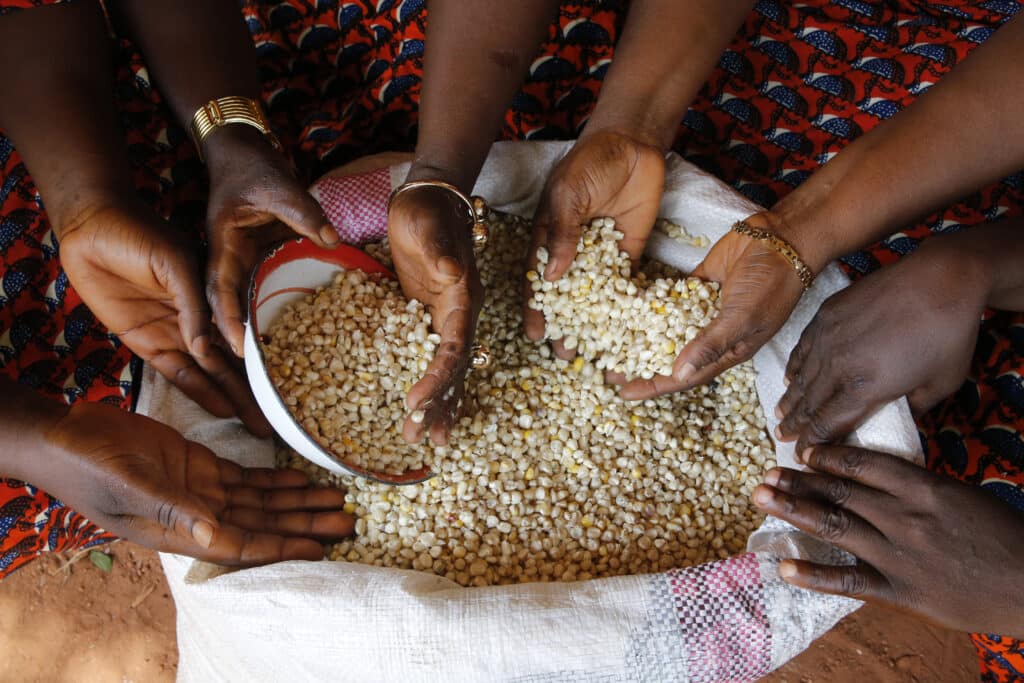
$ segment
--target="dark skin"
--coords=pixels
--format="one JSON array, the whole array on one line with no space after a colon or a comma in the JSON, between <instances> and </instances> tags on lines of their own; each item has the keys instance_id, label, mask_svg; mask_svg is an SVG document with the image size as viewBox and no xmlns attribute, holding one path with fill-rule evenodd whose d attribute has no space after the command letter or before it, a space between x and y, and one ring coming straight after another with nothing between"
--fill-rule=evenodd
<instances>
[{"instance_id":1,"label":"dark skin","mask_svg":"<svg viewBox=\"0 0 1024 683\"><path fill-rule=\"evenodd\" d=\"M97 2L84 1L12 14L0 19L0 54L26 66L1 85L0 118L31 171L60 244L62 264L72 284L95 315L131 349L207 410L223 418L237 415L253 434L271 434L231 353L219 345L193 249L176 238L177 231L137 200L114 106L111 49L106 23ZM303 474L241 469L154 421L109 407L81 404L69 409L37 399L20 387L4 387L0 413L12 438L0 461L0 472L41 485L117 535L155 547L228 564L255 564L286 559L322 558L321 542L351 533L351 519L339 511L344 501L335 493L310 489ZM212 133L204 149L211 168L212 266L217 272L244 273L261 240L287 232L280 224L309 226L313 238L326 221L309 210L310 198L294 178L287 162L256 133L225 128ZM234 3L146 3L133 15L133 2L109 3L123 25L139 28L139 43L152 52L154 72L167 77L172 107L180 113L195 99L255 92L255 77L245 78L244 67L255 73L254 58ZM172 66L169 45L146 32L158 23L159 32L186 25L190 51L177 51L176 58L211 60L184 66L194 71L189 83ZM225 325L224 337L241 347L237 326ZM44 453L47 457L24 459L25 452ZM18 60L21 54L37 55L33 60ZM39 52L38 44L60 47ZM145 14L159 4L157 16Z\"/></svg>"},{"instance_id":2,"label":"dark skin","mask_svg":"<svg viewBox=\"0 0 1024 683\"><path fill-rule=\"evenodd\" d=\"M317 560L323 558L323 544L352 534L353 518L341 511L345 498L341 490L310 488L307 476L297 471L239 467L156 421L106 405L80 402L71 407L40 397L22 386L0 380L0 420L7 438L0 452L0 473L39 485L108 531L124 538L162 551L180 553L225 565L246 566L286 560Z\"/></svg>"},{"instance_id":3,"label":"dark skin","mask_svg":"<svg viewBox=\"0 0 1024 683\"><path fill-rule=\"evenodd\" d=\"M753 2L728 2L635 2L596 108L573 151L553 170L537 213L531 259L538 245L546 244L556 260L545 275L556 280L572 262L580 224L596 216L615 216L627 234L627 250L638 259L654 222L664 181L664 156L683 113ZM470 192L506 111L559 5L551 0L512 3L438 2L431 4L416 156L408 180L435 179L450 182L466 193ZM428 433L435 443L445 443L459 405L482 296L464 209L435 189L404 194L393 206L388 226L396 270L406 294L426 302L443 342L424 379L411 390L406 400L410 410L427 408L426 418L420 425L407 420L403 434L412 442ZM543 336L543 319L534 310L524 310L526 335L536 340ZM662 33L671 25L676 39L668 43L650 40L649 35ZM556 352L566 356L565 350L556 344Z\"/></svg>"},{"instance_id":4,"label":"dark skin","mask_svg":"<svg viewBox=\"0 0 1024 683\"><path fill-rule=\"evenodd\" d=\"M1024 637L1024 600L1019 589L1019 578L1024 572L1024 555L1019 542L1024 529L1024 516L981 489L942 477L888 454L849 447L820 445L808 449L801 455L810 472L777 468L768 472L764 483L752 495L757 507L847 551L859 558L855 566L833 567L797 560L783 560L778 571L785 581L804 588L856 598L909 613L946 628Z\"/></svg>"},{"instance_id":5,"label":"dark skin","mask_svg":"<svg viewBox=\"0 0 1024 683\"><path fill-rule=\"evenodd\" d=\"M799 440L799 447L842 439L883 404L906 395L915 414L922 414L956 390L965 379L976 344L982 313L987 306L1017 311L1024 310L1024 277L1019 266L1024 255L1021 220L1010 220L928 240L914 254L867 277L828 299L805 330L791 355L786 371L788 386L775 412L782 419L777 434L782 440Z\"/></svg>"},{"instance_id":6,"label":"dark skin","mask_svg":"<svg viewBox=\"0 0 1024 683\"><path fill-rule=\"evenodd\" d=\"M957 199L1024 166L1024 136L1019 112L1024 105L1024 92L1017 86L1024 78L1024 20L1012 19L912 105L852 143L771 209L746 219L751 225L772 230L792 243L812 272L819 273L828 263L894 232ZM794 270L787 260L746 237L730 232L715 244L695 274L721 282L722 313L682 350L675 363L673 375L634 381L622 390L623 397L642 399L689 388L707 382L730 367L749 358L783 326L803 292Z\"/></svg>"}]
</instances>

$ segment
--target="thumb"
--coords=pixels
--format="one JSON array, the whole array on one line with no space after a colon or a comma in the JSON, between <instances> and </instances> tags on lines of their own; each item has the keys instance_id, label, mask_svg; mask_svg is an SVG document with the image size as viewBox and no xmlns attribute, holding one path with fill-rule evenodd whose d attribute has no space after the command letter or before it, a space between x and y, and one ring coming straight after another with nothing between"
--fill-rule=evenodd
<instances>
[{"instance_id":1,"label":"thumb","mask_svg":"<svg viewBox=\"0 0 1024 683\"><path fill-rule=\"evenodd\" d=\"M673 378L685 389L707 383L729 368L748 359L755 350L745 334L741 320L733 316L719 315L690 342L684 348L675 361L673 368Z\"/></svg>"},{"instance_id":2,"label":"thumb","mask_svg":"<svg viewBox=\"0 0 1024 683\"><path fill-rule=\"evenodd\" d=\"M332 226L321 207L310 193L296 185L291 191L266 195L259 209L276 217L296 233L310 239L320 246L330 248L337 246L340 240L337 230Z\"/></svg>"},{"instance_id":3,"label":"thumb","mask_svg":"<svg viewBox=\"0 0 1024 683\"><path fill-rule=\"evenodd\" d=\"M555 281L561 278L568 269L575 258L582 229L581 224L586 219L579 207L589 205L589 202L581 202L578 191L568 189L563 183L555 186L550 192L545 193L546 198L537 212L537 218L546 219L546 224L540 226L540 230L547 236L545 246L549 255L548 262L545 268L544 278L549 281Z\"/></svg>"}]
</instances>

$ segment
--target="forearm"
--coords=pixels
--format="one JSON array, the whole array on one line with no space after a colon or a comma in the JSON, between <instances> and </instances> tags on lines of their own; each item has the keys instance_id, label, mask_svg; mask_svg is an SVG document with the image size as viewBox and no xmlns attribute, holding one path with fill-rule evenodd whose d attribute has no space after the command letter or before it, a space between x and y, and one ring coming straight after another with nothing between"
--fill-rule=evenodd
<instances>
[{"instance_id":1,"label":"forearm","mask_svg":"<svg viewBox=\"0 0 1024 683\"><path fill-rule=\"evenodd\" d=\"M908 223L1024 166L1024 120L1020 116L1024 100L1024 23L1020 18L1011 21L926 94L891 120L883 123L849 146L772 209L780 219L787 235L816 273L834 259L893 232Z\"/></svg>"},{"instance_id":2,"label":"forearm","mask_svg":"<svg viewBox=\"0 0 1024 683\"><path fill-rule=\"evenodd\" d=\"M40 452L45 446L45 436L48 430L67 414L69 407L57 401L46 398L28 388L7 379L0 379L0 431L3 435L3 445L0 449L0 475L25 481L44 487L48 486L51 478L46 475L49 464Z\"/></svg>"},{"instance_id":3,"label":"forearm","mask_svg":"<svg viewBox=\"0 0 1024 683\"><path fill-rule=\"evenodd\" d=\"M494 139L500 130L504 113L524 78L558 6L556 0L521 0L497 3L479 1L436 0L430 4L416 154L409 179L442 179L468 192L472 187Z\"/></svg>"},{"instance_id":4,"label":"forearm","mask_svg":"<svg viewBox=\"0 0 1024 683\"><path fill-rule=\"evenodd\" d=\"M608 129L626 131L653 146L667 150L671 145L682 117L753 5L753 0L694 0L683 2L676 0L651 0L632 4L622 36L616 47L615 57L602 86L598 101L582 135Z\"/></svg>"},{"instance_id":5,"label":"forearm","mask_svg":"<svg viewBox=\"0 0 1024 683\"><path fill-rule=\"evenodd\" d=\"M1024 219L1019 218L999 221L995 223L974 226L948 236L938 236L925 242L920 249L922 256L938 253L956 267L961 268L962 277L976 279L987 293L986 304L992 308L1011 311L1024 311L1024 251Z\"/></svg>"},{"instance_id":6,"label":"forearm","mask_svg":"<svg viewBox=\"0 0 1024 683\"><path fill-rule=\"evenodd\" d=\"M0 82L0 124L14 142L46 204L49 218L59 237L64 227L104 201L134 192L114 103L111 47L103 13L96 2L84 1L29 10L0 18L0 62L11 65Z\"/></svg>"}]
</instances>

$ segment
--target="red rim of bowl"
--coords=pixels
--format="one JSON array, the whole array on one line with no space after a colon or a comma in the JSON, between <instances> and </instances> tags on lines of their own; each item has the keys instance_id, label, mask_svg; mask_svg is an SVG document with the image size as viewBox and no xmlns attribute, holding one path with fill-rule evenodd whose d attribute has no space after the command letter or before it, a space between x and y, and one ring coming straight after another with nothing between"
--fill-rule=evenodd
<instances>
[{"instance_id":1,"label":"red rim of bowl","mask_svg":"<svg viewBox=\"0 0 1024 683\"><path fill-rule=\"evenodd\" d=\"M345 245L330 249L321 248L305 238L296 238L282 243L272 248L256 267L253 272L248 293L248 314L259 355L261 368L268 377L261 333L257 324L256 310L270 298L284 292L295 292L314 293L315 287L295 287L280 291L258 300L260 289L270 274L286 263L304 259L312 259L338 266L345 270L357 269L372 274L380 274L395 279L395 273L361 250ZM400 474L381 473L352 464L320 445L295 418L272 382L269 382L274 389L274 395L287 418L329 458L351 473L378 482L397 485L422 483L435 475L427 466Z\"/></svg>"}]
</instances>

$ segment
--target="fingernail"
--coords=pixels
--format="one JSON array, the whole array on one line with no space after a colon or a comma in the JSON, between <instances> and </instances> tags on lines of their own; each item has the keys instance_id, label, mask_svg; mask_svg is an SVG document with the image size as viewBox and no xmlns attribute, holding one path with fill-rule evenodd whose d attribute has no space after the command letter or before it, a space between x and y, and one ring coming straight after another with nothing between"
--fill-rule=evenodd
<instances>
[{"instance_id":1,"label":"fingernail","mask_svg":"<svg viewBox=\"0 0 1024 683\"><path fill-rule=\"evenodd\" d=\"M759 488L755 490L752 498L755 504L762 506L770 504L772 500L772 494L767 488Z\"/></svg>"},{"instance_id":2,"label":"fingernail","mask_svg":"<svg viewBox=\"0 0 1024 683\"><path fill-rule=\"evenodd\" d=\"M559 264L558 259L554 257L550 257L548 262L544 269L544 279L550 281L554 281L558 278L553 277L553 273L555 272Z\"/></svg>"},{"instance_id":3,"label":"fingernail","mask_svg":"<svg viewBox=\"0 0 1024 683\"><path fill-rule=\"evenodd\" d=\"M796 576L797 572L797 568L794 563L788 561L784 561L780 563L778 572L780 577L785 580Z\"/></svg>"},{"instance_id":4,"label":"fingernail","mask_svg":"<svg viewBox=\"0 0 1024 683\"><path fill-rule=\"evenodd\" d=\"M777 404L774 410L774 413L777 419L781 420L785 417L783 412L780 406L778 405Z\"/></svg>"},{"instance_id":5,"label":"fingernail","mask_svg":"<svg viewBox=\"0 0 1024 683\"><path fill-rule=\"evenodd\" d=\"M780 480L780 472L776 469L773 468L765 474L764 482L768 485L776 488Z\"/></svg>"},{"instance_id":6,"label":"fingernail","mask_svg":"<svg viewBox=\"0 0 1024 683\"><path fill-rule=\"evenodd\" d=\"M191 347L191 351L192 355L201 357L207 355L210 341L209 335L204 334L193 339Z\"/></svg>"},{"instance_id":7,"label":"fingernail","mask_svg":"<svg viewBox=\"0 0 1024 683\"><path fill-rule=\"evenodd\" d=\"M784 435L781 429L781 424L774 429L773 433L776 439L780 440L784 439Z\"/></svg>"},{"instance_id":8,"label":"fingernail","mask_svg":"<svg viewBox=\"0 0 1024 683\"><path fill-rule=\"evenodd\" d=\"M683 365L675 375L676 380L681 383L686 383L696 372L696 368L693 364L688 362Z\"/></svg>"},{"instance_id":9,"label":"fingernail","mask_svg":"<svg viewBox=\"0 0 1024 683\"><path fill-rule=\"evenodd\" d=\"M784 375L783 380L784 386L787 387L790 385L790 380L788 376Z\"/></svg>"},{"instance_id":10,"label":"fingernail","mask_svg":"<svg viewBox=\"0 0 1024 683\"><path fill-rule=\"evenodd\" d=\"M191 531L194 540L201 546L208 549L212 544L215 527L206 520L198 520L193 525Z\"/></svg>"},{"instance_id":11,"label":"fingernail","mask_svg":"<svg viewBox=\"0 0 1024 683\"><path fill-rule=\"evenodd\" d=\"M808 446L800 452L799 457L802 463L806 464L809 460L813 451L813 447Z\"/></svg>"},{"instance_id":12,"label":"fingernail","mask_svg":"<svg viewBox=\"0 0 1024 683\"><path fill-rule=\"evenodd\" d=\"M336 230L331 225L326 225L320 229L319 234L323 242L329 245L336 245L340 242L340 238Z\"/></svg>"}]
</instances>

